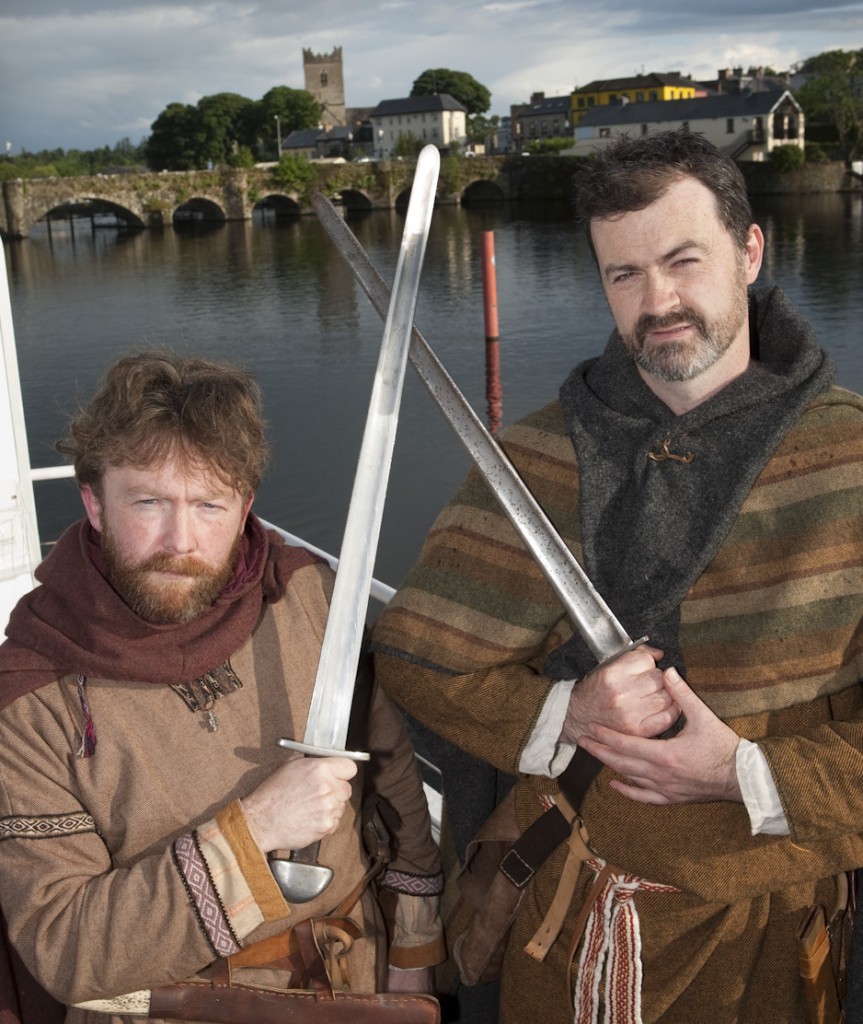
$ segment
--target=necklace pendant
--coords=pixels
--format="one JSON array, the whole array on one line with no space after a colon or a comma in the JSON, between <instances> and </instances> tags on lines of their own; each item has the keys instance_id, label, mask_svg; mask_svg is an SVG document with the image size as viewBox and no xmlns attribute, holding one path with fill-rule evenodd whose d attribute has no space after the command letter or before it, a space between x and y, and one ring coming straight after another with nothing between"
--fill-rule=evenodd
<instances>
[{"instance_id":1,"label":"necklace pendant","mask_svg":"<svg viewBox=\"0 0 863 1024\"><path fill-rule=\"evenodd\" d=\"M205 712L208 731L213 732L217 731L219 723L217 717L212 710L208 709Z\"/></svg>"}]
</instances>

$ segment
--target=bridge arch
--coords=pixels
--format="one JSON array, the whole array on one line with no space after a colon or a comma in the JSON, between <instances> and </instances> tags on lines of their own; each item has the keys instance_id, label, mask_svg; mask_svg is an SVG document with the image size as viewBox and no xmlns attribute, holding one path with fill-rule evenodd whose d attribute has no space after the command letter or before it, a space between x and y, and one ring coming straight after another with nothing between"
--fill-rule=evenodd
<instances>
[{"instance_id":1,"label":"bridge arch","mask_svg":"<svg viewBox=\"0 0 863 1024\"><path fill-rule=\"evenodd\" d=\"M192 197L175 208L173 215L173 222L205 221L214 222L225 222L227 218L224 209L217 203L210 199L202 197Z\"/></svg>"},{"instance_id":2,"label":"bridge arch","mask_svg":"<svg viewBox=\"0 0 863 1024\"><path fill-rule=\"evenodd\" d=\"M506 198L504 191L497 183L484 179L479 179L466 186L461 195L461 205L466 206L504 202Z\"/></svg>"},{"instance_id":3,"label":"bridge arch","mask_svg":"<svg viewBox=\"0 0 863 1024\"><path fill-rule=\"evenodd\" d=\"M45 220L50 228L50 221L69 219L76 220L89 219L92 227L119 227L121 221L126 229L142 229L146 226L141 217L121 204L93 196L84 195L50 205L35 217L37 222ZM113 218L113 223L105 224L105 218Z\"/></svg>"},{"instance_id":4,"label":"bridge arch","mask_svg":"<svg viewBox=\"0 0 863 1024\"><path fill-rule=\"evenodd\" d=\"M365 192L359 189L343 189L341 193L342 204L347 212L366 212L370 211L374 208L371 200Z\"/></svg>"},{"instance_id":5,"label":"bridge arch","mask_svg":"<svg viewBox=\"0 0 863 1024\"><path fill-rule=\"evenodd\" d=\"M278 193L274 193L258 198L253 207L253 216L257 215L262 218L266 218L271 213L277 219L297 217L303 212L299 203L291 197Z\"/></svg>"}]
</instances>

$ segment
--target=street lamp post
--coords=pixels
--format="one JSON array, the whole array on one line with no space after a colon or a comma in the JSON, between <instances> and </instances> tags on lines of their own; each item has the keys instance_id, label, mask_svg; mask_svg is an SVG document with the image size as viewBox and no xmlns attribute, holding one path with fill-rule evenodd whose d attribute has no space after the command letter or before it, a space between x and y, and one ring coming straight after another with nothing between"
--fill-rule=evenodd
<instances>
[{"instance_id":1,"label":"street lamp post","mask_svg":"<svg viewBox=\"0 0 863 1024\"><path fill-rule=\"evenodd\" d=\"M281 135L280 119L279 115L273 115L276 123L277 141L277 158L280 162L282 150Z\"/></svg>"}]
</instances>

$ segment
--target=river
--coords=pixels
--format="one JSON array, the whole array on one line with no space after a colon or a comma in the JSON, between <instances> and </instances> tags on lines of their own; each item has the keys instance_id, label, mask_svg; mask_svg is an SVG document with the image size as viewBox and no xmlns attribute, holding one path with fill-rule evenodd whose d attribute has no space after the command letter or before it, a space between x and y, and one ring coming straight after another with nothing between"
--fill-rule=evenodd
<instances>
[{"instance_id":1,"label":"river","mask_svg":"<svg viewBox=\"0 0 863 1024\"><path fill-rule=\"evenodd\" d=\"M258 374L273 448L272 466L255 503L258 513L333 553L338 553L383 326L315 217L283 221L257 215L251 223L230 223L208 229L126 233L108 227L92 231L87 221L55 223L5 247L31 457L35 467L58 463L52 447L76 401L88 399L103 368L118 355L140 346L161 346L239 361ZM485 416L484 326L480 259L482 231L494 230L497 275L504 424L551 399L573 364L602 350L611 322L588 248L564 205L504 205L475 209L443 207L434 212L416 317L422 332L476 410ZM759 283L779 283L813 324L837 363L841 385L863 392L863 199L858 193L758 199L755 214L767 237L767 255ZM409 369L375 575L395 585L404 577L436 513L467 470L467 458L414 374ZM350 226L389 281L396 267L403 216L390 210L350 219ZM40 531L49 542L80 512L77 494L70 480L36 484Z\"/></svg>"}]
</instances>

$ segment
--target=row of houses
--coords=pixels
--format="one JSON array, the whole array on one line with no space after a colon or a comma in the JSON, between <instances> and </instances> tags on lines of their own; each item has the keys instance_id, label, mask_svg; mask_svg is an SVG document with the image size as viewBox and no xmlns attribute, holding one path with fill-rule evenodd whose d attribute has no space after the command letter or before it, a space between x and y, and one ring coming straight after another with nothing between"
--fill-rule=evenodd
<instances>
[{"instance_id":1,"label":"row of houses","mask_svg":"<svg viewBox=\"0 0 863 1024\"><path fill-rule=\"evenodd\" d=\"M596 81L565 96L547 97L537 92L528 104L512 107L510 117L484 147L491 152L527 151L531 142L549 138L572 138L572 146L563 152L585 156L622 134L643 134L684 126L703 135L736 160L764 161L775 147L783 145L805 146L805 115L784 80L738 70L720 72L715 84L708 86L676 73L654 73L622 79ZM348 156L387 160L397 154L404 138L437 145L441 150L473 151L467 144L467 110L447 93L382 101L349 127L330 124L289 135L282 150L317 158Z\"/></svg>"},{"instance_id":2,"label":"row of houses","mask_svg":"<svg viewBox=\"0 0 863 1024\"><path fill-rule=\"evenodd\" d=\"M372 159L389 159L398 152L400 141L409 137L423 144L432 143L445 152L456 146L462 152L467 144L467 109L447 93L382 101L351 128L325 124L319 128L293 132L283 143L283 152L297 153L315 159L352 155Z\"/></svg>"},{"instance_id":3,"label":"row of houses","mask_svg":"<svg viewBox=\"0 0 863 1024\"><path fill-rule=\"evenodd\" d=\"M563 151L584 157L622 134L642 134L683 127L702 134L736 160L763 161L777 145L805 146L805 116L784 77L764 76L757 68L744 75L742 69L723 69L714 83L698 83L677 73L640 75L628 78L594 81L564 97L548 97L536 93L525 107L512 109L514 149L525 149L532 142L547 138L573 138L572 148Z\"/></svg>"}]
</instances>

